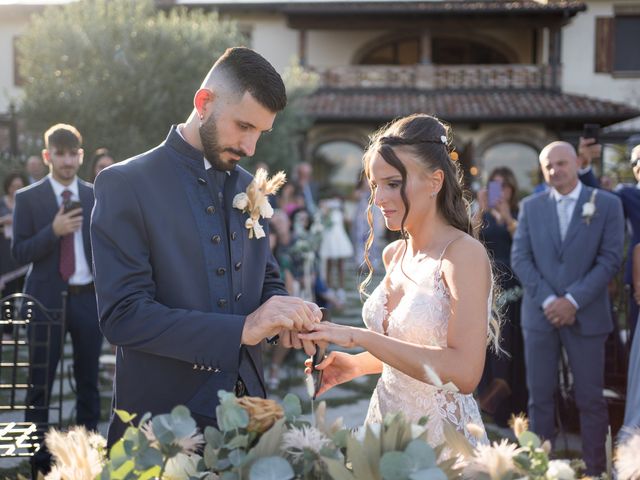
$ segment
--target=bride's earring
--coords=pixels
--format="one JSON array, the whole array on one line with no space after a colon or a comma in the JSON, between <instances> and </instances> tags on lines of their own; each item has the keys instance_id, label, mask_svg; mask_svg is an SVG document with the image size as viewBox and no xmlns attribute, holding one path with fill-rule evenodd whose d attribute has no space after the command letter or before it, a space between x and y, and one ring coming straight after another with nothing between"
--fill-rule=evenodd
<instances>
[{"instance_id":1,"label":"bride's earring","mask_svg":"<svg viewBox=\"0 0 640 480\"><path fill-rule=\"evenodd\" d=\"M432 191L430 194L431 199L432 198L435 198L437 196L437 192L436 191Z\"/></svg>"}]
</instances>

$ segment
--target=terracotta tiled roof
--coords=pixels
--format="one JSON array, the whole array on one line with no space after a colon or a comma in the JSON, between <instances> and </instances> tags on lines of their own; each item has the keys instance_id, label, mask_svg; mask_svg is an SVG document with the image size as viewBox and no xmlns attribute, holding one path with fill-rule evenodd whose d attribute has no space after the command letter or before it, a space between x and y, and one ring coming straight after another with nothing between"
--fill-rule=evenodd
<instances>
[{"instance_id":1,"label":"terracotta tiled roof","mask_svg":"<svg viewBox=\"0 0 640 480\"><path fill-rule=\"evenodd\" d=\"M344 121L386 121L396 117L418 112L432 113L448 121L534 121L567 120L577 121L598 119L607 124L628 119L640 115L640 110L621 104L579 95L540 90L500 91L467 91L371 90L338 90L322 89L301 100L305 109L319 120Z\"/></svg>"},{"instance_id":2,"label":"terracotta tiled roof","mask_svg":"<svg viewBox=\"0 0 640 480\"><path fill-rule=\"evenodd\" d=\"M361 15L418 14L422 13L431 14L463 13L476 14L532 14L575 13L586 10L586 5L583 1L569 0L558 0L545 3L532 0L454 0L432 1L303 1L299 2L291 1L252 1L220 0L203 3L199 2L190 3L189 0L184 0L175 3L186 5L196 5L228 11L233 10L265 10L282 12L291 15L321 15L350 14ZM156 0L156 2L171 3L172 0Z\"/></svg>"}]
</instances>

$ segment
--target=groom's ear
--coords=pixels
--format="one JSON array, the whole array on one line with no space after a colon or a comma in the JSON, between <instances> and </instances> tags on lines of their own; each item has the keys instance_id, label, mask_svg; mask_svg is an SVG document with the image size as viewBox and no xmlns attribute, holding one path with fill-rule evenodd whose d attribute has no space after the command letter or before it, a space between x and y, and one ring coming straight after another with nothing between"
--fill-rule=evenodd
<instances>
[{"instance_id":1,"label":"groom's ear","mask_svg":"<svg viewBox=\"0 0 640 480\"><path fill-rule=\"evenodd\" d=\"M216 97L215 93L211 90L207 88L201 88L195 93L194 100L194 107L197 112L199 118L202 120L208 117L209 113L212 108L212 104Z\"/></svg>"}]
</instances>

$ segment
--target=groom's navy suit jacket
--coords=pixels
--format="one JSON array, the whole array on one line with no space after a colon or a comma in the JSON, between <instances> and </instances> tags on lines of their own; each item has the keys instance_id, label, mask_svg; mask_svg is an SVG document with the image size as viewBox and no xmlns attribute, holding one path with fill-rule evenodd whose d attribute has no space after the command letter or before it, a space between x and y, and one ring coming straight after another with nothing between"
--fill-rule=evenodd
<instances>
[{"instance_id":1,"label":"groom's navy suit jacket","mask_svg":"<svg viewBox=\"0 0 640 480\"><path fill-rule=\"evenodd\" d=\"M101 328L106 338L118 347L113 407L140 414L148 411L154 414L169 412L175 405L184 404L195 414L200 427L215 423L218 389L232 391L238 378L242 378L251 396L265 396L260 346L241 347L240 341L246 315L254 311L272 295L287 295L269 246L267 220L261 219L267 237L249 239L245 223L248 215L230 206L235 195L246 190L253 176L237 166L226 180L224 191L225 210L220 207L216 183L204 167L203 154L185 142L174 126L164 143L152 150L102 171L95 182L96 202L91 223L92 244L94 249L95 279ZM125 426L113 417L109 433L110 444L122 435Z\"/></svg>"}]
</instances>

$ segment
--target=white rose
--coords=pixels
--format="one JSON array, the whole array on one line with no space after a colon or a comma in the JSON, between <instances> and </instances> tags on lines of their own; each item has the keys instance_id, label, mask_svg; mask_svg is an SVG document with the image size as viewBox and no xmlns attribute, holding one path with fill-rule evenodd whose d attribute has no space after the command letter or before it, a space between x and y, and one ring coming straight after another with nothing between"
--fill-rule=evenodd
<instances>
[{"instance_id":1,"label":"white rose","mask_svg":"<svg viewBox=\"0 0 640 480\"><path fill-rule=\"evenodd\" d=\"M584 204L583 203L582 212L582 216L585 217L590 217L594 215L595 211L595 207L594 203L589 202Z\"/></svg>"},{"instance_id":2,"label":"white rose","mask_svg":"<svg viewBox=\"0 0 640 480\"><path fill-rule=\"evenodd\" d=\"M238 209L243 210L248 207L248 198L247 194L243 192L236 195L233 199L232 205L233 207Z\"/></svg>"},{"instance_id":3,"label":"white rose","mask_svg":"<svg viewBox=\"0 0 640 480\"><path fill-rule=\"evenodd\" d=\"M263 197L259 205L258 205L260 213L260 215L264 218L271 218L273 215L274 211L272 207L269 202L267 197Z\"/></svg>"},{"instance_id":4,"label":"white rose","mask_svg":"<svg viewBox=\"0 0 640 480\"><path fill-rule=\"evenodd\" d=\"M575 480L575 473L570 466L568 460L551 460L549 463L547 472L545 477L549 480Z\"/></svg>"}]
</instances>

